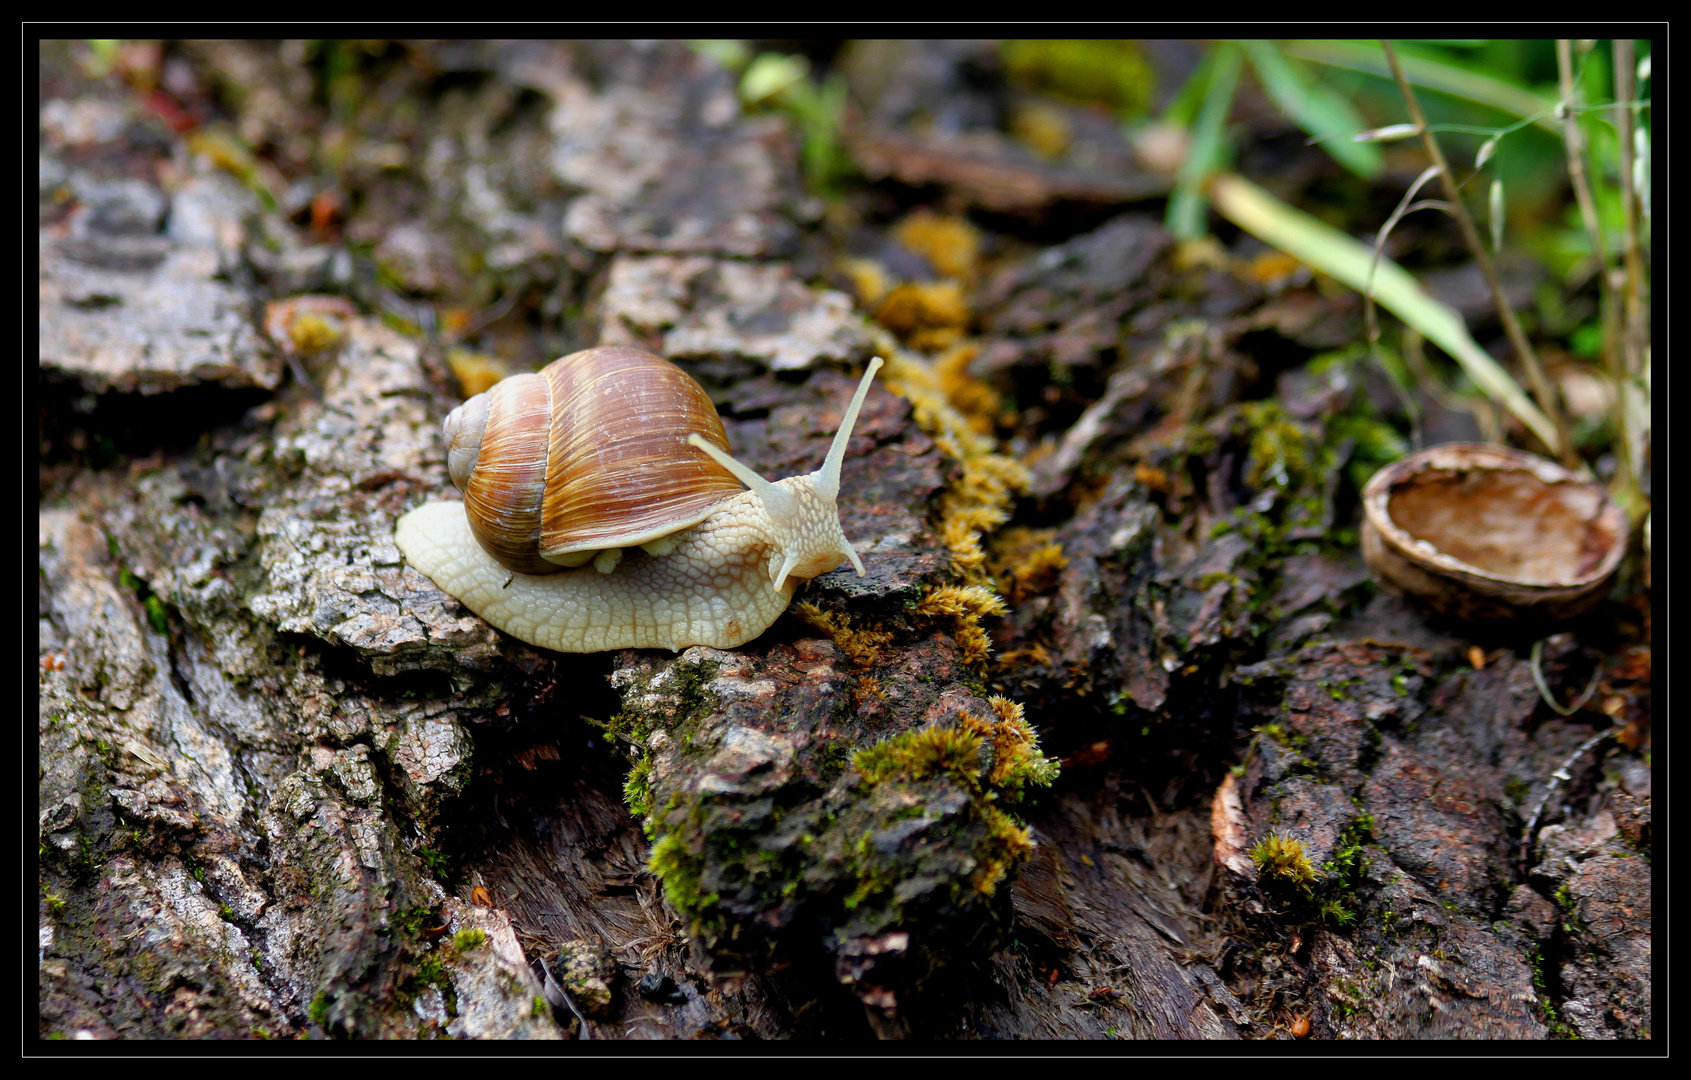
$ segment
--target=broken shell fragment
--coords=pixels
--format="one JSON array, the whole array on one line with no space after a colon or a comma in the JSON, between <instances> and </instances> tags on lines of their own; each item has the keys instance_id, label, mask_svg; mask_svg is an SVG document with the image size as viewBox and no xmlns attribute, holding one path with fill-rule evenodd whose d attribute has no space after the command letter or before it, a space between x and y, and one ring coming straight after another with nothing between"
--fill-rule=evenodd
<instances>
[{"instance_id":1,"label":"broken shell fragment","mask_svg":"<svg viewBox=\"0 0 1691 1080\"><path fill-rule=\"evenodd\" d=\"M1420 601L1436 611L1464 619L1565 619L1588 610L1600 601L1625 552L1628 532L1624 514L1599 485L1580 479L1553 461L1491 444L1450 443L1419 451L1377 472L1363 490L1362 554L1376 580L1393 591Z\"/></svg>"}]
</instances>

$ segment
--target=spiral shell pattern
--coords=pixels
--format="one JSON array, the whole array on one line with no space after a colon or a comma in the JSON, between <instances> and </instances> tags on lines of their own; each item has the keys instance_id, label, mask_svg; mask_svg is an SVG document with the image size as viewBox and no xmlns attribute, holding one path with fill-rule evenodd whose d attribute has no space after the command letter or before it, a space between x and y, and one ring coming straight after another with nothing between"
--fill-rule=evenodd
<instances>
[{"instance_id":1,"label":"spiral shell pattern","mask_svg":"<svg viewBox=\"0 0 1691 1080\"><path fill-rule=\"evenodd\" d=\"M742 490L738 479L686 440L695 432L726 452L727 434L706 393L691 376L661 357L628 347L597 347L562 357L540 372L510 377L451 412L445 425L450 473L463 493L466 513L476 539L503 567L529 574L544 574L586 561L597 552L642 545L700 523L723 500Z\"/></svg>"}]
</instances>

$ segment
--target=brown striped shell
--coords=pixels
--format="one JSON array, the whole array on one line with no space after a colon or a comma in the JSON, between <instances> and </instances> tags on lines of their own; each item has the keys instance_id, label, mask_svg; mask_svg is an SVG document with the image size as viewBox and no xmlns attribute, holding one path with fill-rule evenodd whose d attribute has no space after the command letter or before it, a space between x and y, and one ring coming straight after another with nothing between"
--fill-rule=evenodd
<instances>
[{"instance_id":1,"label":"brown striped shell","mask_svg":"<svg viewBox=\"0 0 1691 1080\"><path fill-rule=\"evenodd\" d=\"M502 566L525 573L542 574L582 563L595 552L641 545L699 523L724 499L743 489L730 472L686 441L695 432L727 452L727 435L705 391L691 376L661 357L628 347L595 347L558 359L538 373L511 376L452 411L445 422L449 471L463 494L467 516L477 540Z\"/></svg>"}]
</instances>

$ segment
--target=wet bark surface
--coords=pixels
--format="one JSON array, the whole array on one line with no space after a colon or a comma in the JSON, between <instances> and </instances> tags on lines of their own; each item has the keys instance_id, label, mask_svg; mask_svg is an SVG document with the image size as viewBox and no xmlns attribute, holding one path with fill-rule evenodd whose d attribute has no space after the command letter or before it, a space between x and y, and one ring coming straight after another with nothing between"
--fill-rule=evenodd
<instances>
[{"instance_id":1,"label":"wet bark surface","mask_svg":"<svg viewBox=\"0 0 1691 1080\"><path fill-rule=\"evenodd\" d=\"M1139 202L1167 182L1125 165L1113 125L1071 160L1034 162L1003 139L934 137L914 102L955 101L966 133L978 46L868 45L841 62L862 107L848 142L864 175L1068 234L1003 252L976 287L965 379L905 348L837 273L824 206L801 184L798 145L778 116L745 114L723 66L678 44L429 44L379 51L360 98L325 110L303 44L193 43L130 56L169 92L90 73L71 44L42 45L39 429L39 1032L42 1038L1004 1039L1649 1037L1652 1031L1648 592L1624 592L1531 652L1543 628L1482 629L1439 621L1376 589L1341 532L1355 521L1352 483L1384 454L1364 416L1393 407L1383 386L1292 361L1355 340L1355 298L1279 287L1182 253ZM888 355L846 455L840 515L869 572L823 574L767 633L742 648L559 656L499 634L402 562L391 535L398 513L451 492L439 422L459 397L464 327L484 351L527 365L591 343L634 344L677 359L707 387L742 461L774 478L818 467L863 360ZM981 434L979 401L1015 400L1020 420L1001 445ZM335 139L343 193L295 182ZM1532 665L1558 702L1597 689L1568 717L1544 704Z\"/></svg>"}]
</instances>

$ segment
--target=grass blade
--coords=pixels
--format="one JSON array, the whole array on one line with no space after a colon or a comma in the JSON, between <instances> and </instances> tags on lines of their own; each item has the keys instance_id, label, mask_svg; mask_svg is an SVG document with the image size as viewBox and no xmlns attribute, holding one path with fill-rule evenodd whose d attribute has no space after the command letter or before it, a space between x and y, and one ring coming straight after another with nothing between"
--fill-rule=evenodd
<instances>
[{"instance_id":1,"label":"grass blade","mask_svg":"<svg viewBox=\"0 0 1691 1080\"><path fill-rule=\"evenodd\" d=\"M1406 77L1416 88L1430 90L1484 105L1523 119L1532 119L1536 125L1560 136L1560 123L1554 115L1556 101L1503 81L1428 57L1403 54L1399 58ZM1378 44L1322 40L1286 42L1282 47L1288 56L1377 76L1388 81L1392 78L1388 64Z\"/></svg>"},{"instance_id":2,"label":"grass blade","mask_svg":"<svg viewBox=\"0 0 1691 1080\"><path fill-rule=\"evenodd\" d=\"M1239 43L1249 58L1262 86L1281 111L1312 137L1331 156L1347 169L1366 178L1378 177L1383 168L1383 154L1373 143L1353 141L1353 136L1366 126L1362 116L1347 99L1325 84L1309 79L1289 62L1276 46L1267 41L1246 40Z\"/></svg>"},{"instance_id":3,"label":"grass blade","mask_svg":"<svg viewBox=\"0 0 1691 1080\"><path fill-rule=\"evenodd\" d=\"M1369 248L1348 235L1284 203L1235 174L1223 174L1212 179L1207 192L1217 211L1238 227L1361 293L1366 286L1372 254ZM1431 298L1413 277L1395 263L1382 257L1375 268L1373 283L1374 300L1454 358L1477 387L1509 411L1547 446L1558 446L1554 427L1507 372L1474 341L1456 310Z\"/></svg>"}]
</instances>

